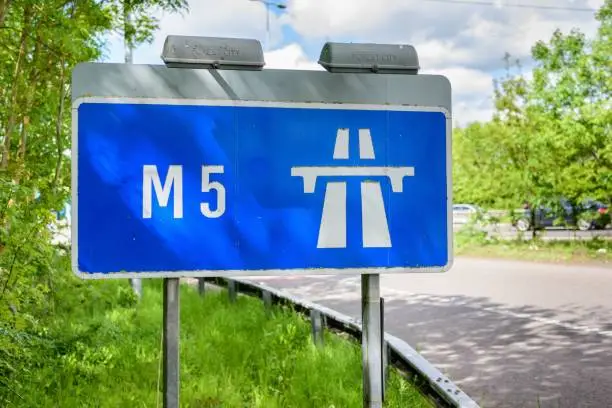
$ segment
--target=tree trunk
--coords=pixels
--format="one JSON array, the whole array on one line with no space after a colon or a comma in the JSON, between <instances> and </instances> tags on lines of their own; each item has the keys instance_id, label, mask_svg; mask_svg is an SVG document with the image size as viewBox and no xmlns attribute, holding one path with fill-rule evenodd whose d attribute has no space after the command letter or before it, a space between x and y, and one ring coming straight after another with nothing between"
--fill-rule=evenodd
<instances>
[{"instance_id":1,"label":"tree trunk","mask_svg":"<svg viewBox=\"0 0 612 408\"><path fill-rule=\"evenodd\" d=\"M24 57L31 13L31 5L29 5L24 9L23 24L21 32L19 50L13 74L13 83L9 105L8 107L10 112L4 134L5 139L3 149L2 159L0 163L0 169L5 169L8 167L10 156L11 138L17 118L17 102L19 78L21 71L22 61Z\"/></svg>"},{"instance_id":2,"label":"tree trunk","mask_svg":"<svg viewBox=\"0 0 612 408\"><path fill-rule=\"evenodd\" d=\"M62 125L66 92L65 91L66 86L65 83L65 64L63 60L61 62L61 66L59 82L59 91L60 95L56 120L56 132L55 132L57 152L57 158L53 182L52 191L55 192L58 184L61 172L61 168L63 157L62 130Z\"/></svg>"},{"instance_id":3,"label":"tree trunk","mask_svg":"<svg viewBox=\"0 0 612 408\"><path fill-rule=\"evenodd\" d=\"M27 142L27 128L29 124L29 116L25 115L27 116L24 116L22 122L21 137L19 149L18 158L23 161L25 161Z\"/></svg>"},{"instance_id":4,"label":"tree trunk","mask_svg":"<svg viewBox=\"0 0 612 408\"><path fill-rule=\"evenodd\" d=\"M12 1L13 0L0 0L0 27L3 23L5 18L8 13L8 10Z\"/></svg>"}]
</instances>

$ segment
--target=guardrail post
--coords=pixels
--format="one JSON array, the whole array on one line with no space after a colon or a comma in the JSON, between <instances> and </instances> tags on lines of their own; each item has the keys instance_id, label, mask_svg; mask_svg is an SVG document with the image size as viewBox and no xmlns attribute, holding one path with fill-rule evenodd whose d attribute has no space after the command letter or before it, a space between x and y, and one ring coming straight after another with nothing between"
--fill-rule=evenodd
<instances>
[{"instance_id":1,"label":"guardrail post","mask_svg":"<svg viewBox=\"0 0 612 408\"><path fill-rule=\"evenodd\" d=\"M271 293L267 290L263 290L262 293L262 298L264 305L266 315L268 316L271 314L272 308L272 297Z\"/></svg>"},{"instance_id":2,"label":"guardrail post","mask_svg":"<svg viewBox=\"0 0 612 408\"><path fill-rule=\"evenodd\" d=\"M198 278L198 291L201 296L204 296L205 294L205 279L203 278Z\"/></svg>"},{"instance_id":3,"label":"guardrail post","mask_svg":"<svg viewBox=\"0 0 612 408\"><path fill-rule=\"evenodd\" d=\"M312 330L313 341L316 346L324 346L324 335L323 320L320 311L313 309L310 310L310 315Z\"/></svg>"},{"instance_id":4,"label":"guardrail post","mask_svg":"<svg viewBox=\"0 0 612 408\"><path fill-rule=\"evenodd\" d=\"M229 299L232 303L236 302L237 295L237 291L236 282L233 280L229 279L228 282L228 289Z\"/></svg>"}]
</instances>

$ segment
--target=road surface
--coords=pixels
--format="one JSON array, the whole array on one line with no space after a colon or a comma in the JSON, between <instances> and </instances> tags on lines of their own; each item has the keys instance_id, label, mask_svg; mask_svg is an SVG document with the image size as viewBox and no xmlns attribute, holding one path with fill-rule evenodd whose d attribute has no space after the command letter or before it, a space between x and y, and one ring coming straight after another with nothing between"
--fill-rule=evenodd
<instances>
[{"instance_id":1,"label":"road surface","mask_svg":"<svg viewBox=\"0 0 612 408\"><path fill-rule=\"evenodd\" d=\"M384 275L381 279L381 290L385 300L386 330L408 342L484 407L515 408L527 407L556 408L599 408L612 407L612 266L565 266L509 261L460 258L449 273L436 275ZM327 306L354 317L360 317L359 276L331 277L251 278Z\"/></svg>"}]
</instances>

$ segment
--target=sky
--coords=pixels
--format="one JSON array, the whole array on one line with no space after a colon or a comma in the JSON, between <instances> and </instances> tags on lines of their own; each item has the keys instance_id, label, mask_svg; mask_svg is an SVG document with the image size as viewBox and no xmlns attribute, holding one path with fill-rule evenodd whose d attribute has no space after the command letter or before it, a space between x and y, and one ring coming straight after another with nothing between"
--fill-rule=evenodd
<instances>
[{"instance_id":1,"label":"sky","mask_svg":"<svg viewBox=\"0 0 612 408\"><path fill-rule=\"evenodd\" d=\"M473 121L486 121L492 116L493 80L505 75L503 56L507 51L513 58L521 60L522 72L528 76L533 66L530 56L530 48L539 40L548 40L557 27L566 33L574 27L591 37L598 27L593 12L603 4L604 0L276 0L287 6L283 11L271 5L268 9L262 2L255 0L189 0L190 11L182 15L158 14L161 24L153 42L139 46L134 53L134 64L163 64L160 55L166 35L184 35L253 38L261 41L265 51L266 68L303 69L322 69L317 63L321 48L326 41L407 44L415 45L420 60L421 74L442 74L450 79L453 91L453 117L456 125L463 126ZM105 62L122 62L124 57L123 42L119 36L109 36ZM269 43L266 27L267 8L270 12Z\"/></svg>"}]
</instances>

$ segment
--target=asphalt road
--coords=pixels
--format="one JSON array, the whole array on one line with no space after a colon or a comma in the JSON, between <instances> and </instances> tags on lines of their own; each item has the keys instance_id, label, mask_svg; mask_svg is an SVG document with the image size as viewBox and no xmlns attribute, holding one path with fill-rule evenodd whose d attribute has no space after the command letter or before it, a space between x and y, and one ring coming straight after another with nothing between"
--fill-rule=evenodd
<instances>
[{"instance_id":1,"label":"asphalt road","mask_svg":"<svg viewBox=\"0 0 612 408\"><path fill-rule=\"evenodd\" d=\"M509 261L468 259L456 259L454 268L446 274L432 275L384 275L381 279L381 288L385 301L385 323L387 331L407 341L484 407L515 408L527 407L556 408L604 408L612 406L612 266L563 266ZM360 280L358 276L330 277L252 278L356 317L360 316L359 290Z\"/></svg>"}]
</instances>

